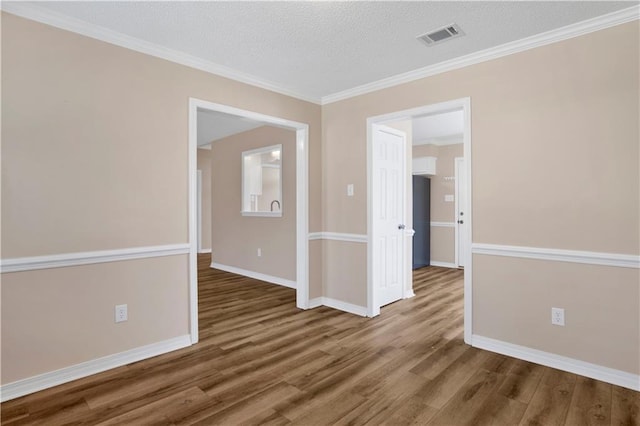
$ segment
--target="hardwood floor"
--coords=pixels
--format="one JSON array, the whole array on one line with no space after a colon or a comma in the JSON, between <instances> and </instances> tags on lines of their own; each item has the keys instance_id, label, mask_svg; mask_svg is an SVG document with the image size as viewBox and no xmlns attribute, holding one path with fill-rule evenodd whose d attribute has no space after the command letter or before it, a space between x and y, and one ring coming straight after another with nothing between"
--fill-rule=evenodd
<instances>
[{"instance_id":1,"label":"hardwood floor","mask_svg":"<svg viewBox=\"0 0 640 426\"><path fill-rule=\"evenodd\" d=\"M213 425L264 424L331 425L335 424L440 425L635 425L639 424L640 393L467 346L462 342L462 271L427 266L414 272L415 296L383 308L382 315L371 320L323 307L307 311L295 309L295 291L208 268L209 256L199 258L200 344L119 368L1 404L2 425L117 424L190 424Z\"/></svg>"}]
</instances>

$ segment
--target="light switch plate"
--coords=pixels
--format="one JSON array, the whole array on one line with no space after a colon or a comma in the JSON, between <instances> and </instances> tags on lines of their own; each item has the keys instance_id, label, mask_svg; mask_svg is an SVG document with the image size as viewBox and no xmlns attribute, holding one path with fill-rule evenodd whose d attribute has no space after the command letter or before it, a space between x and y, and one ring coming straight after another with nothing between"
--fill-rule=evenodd
<instances>
[{"instance_id":1,"label":"light switch plate","mask_svg":"<svg viewBox=\"0 0 640 426\"><path fill-rule=\"evenodd\" d=\"M347 187L347 196L353 196L354 194L354 185L352 184L348 184Z\"/></svg>"}]
</instances>

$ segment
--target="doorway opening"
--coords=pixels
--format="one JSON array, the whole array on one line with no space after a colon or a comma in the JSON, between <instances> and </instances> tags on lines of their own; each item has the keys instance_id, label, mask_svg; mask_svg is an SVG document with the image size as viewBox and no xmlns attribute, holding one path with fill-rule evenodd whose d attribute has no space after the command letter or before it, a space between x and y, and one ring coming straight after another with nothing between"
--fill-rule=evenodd
<instances>
[{"instance_id":1,"label":"doorway opening","mask_svg":"<svg viewBox=\"0 0 640 426\"><path fill-rule=\"evenodd\" d=\"M368 221L367 314L371 317L380 315L380 307L389 302L389 297L384 296L389 282L389 270L399 270L400 285L403 289L400 298L412 297L413 235L413 176L419 176L419 181L430 186L430 199L439 201L437 210L434 204L426 226L429 233L440 239L447 235L445 243L430 247L428 265L453 268L464 268L464 341L470 343L472 333L472 260L471 253L472 219L471 196L471 108L470 97L444 102L367 118L367 137ZM388 183L388 164L380 161L381 156L388 155L381 129L390 128L400 135L405 134L403 160L406 166L400 179L394 183ZM396 223L392 219L386 223L380 220L380 215L388 215L388 211L382 208L382 203L388 202L389 184L402 193L405 200L400 216ZM427 138L421 135L421 127L429 127L433 131L435 121L459 121L459 131L440 134L432 134ZM395 250L387 243L390 235L398 240ZM382 260L386 265L384 271L379 270Z\"/></svg>"},{"instance_id":2,"label":"doorway opening","mask_svg":"<svg viewBox=\"0 0 640 426\"><path fill-rule=\"evenodd\" d=\"M198 146L198 113L203 111L223 114L250 121L263 123L268 126L291 130L295 132L295 156L288 161L295 161L295 191L296 201L287 207L295 213L295 228L296 232L295 245L296 250L295 261L295 270L296 306L301 309L307 309L309 304L308 287L308 125L306 124L197 99L189 98L189 153L188 157L189 185L189 243L190 247L189 260L189 298L190 332L192 344L197 343L198 339L198 274L197 261L199 225L197 156ZM242 214L240 204L238 210L238 215ZM241 162L240 156L237 163Z\"/></svg>"}]
</instances>

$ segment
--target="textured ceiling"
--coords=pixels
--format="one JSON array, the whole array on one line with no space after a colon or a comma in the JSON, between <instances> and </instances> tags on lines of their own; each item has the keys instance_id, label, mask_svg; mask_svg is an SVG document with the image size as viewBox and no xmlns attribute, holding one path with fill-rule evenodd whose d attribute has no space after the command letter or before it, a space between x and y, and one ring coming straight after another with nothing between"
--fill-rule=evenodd
<instances>
[{"instance_id":1,"label":"textured ceiling","mask_svg":"<svg viewBox=\"0 0 640 426\"><path fill-rule=\"evenodd\" d=\"M38 2L33 4L43 8L206 60L235 70L294 93L317 99L362 85L537 34L635 5L638 2L426 2L323 2L268 2ZM414 37L455 21L467 35L428 48Z\"/></svg>"}]
</instances>

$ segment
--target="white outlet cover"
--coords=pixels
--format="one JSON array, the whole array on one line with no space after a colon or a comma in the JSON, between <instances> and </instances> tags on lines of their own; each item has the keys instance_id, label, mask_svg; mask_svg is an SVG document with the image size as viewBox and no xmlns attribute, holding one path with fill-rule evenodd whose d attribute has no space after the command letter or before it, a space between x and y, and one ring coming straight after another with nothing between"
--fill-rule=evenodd
<instances>
[{"instance_id":1,"label":"white outlet cover","mask_svg":"<svg viewBox=\"0 0 640 426\"><path fill-rule=\"evenodd\" d=\"M564 326L565 326L565 313L563 308L552 308L551 313L551 321L553 325Z\"/></svg>"},{"instance_id":2,"label":"white outlet cover","mask_svg":"<svg viewBox=\"0 0 640 426\"><path fill-rule=\"evenodd\" d=\"M115 323L127 321L128 319L128 311L127 306L128 305L125 304L121 305L116 305L115 308Z\"/></svg>"},{"instance_id":3,"label":"white outlet cover","mask_svg":"<svg viewBox=\"0 0 640 426\"><path fill-rule=\"evenodd\" d=\"M444 201L447 202L454 202L454 195L450 194L446 194L444 197Z\"/></svg>"}]
</instances>

